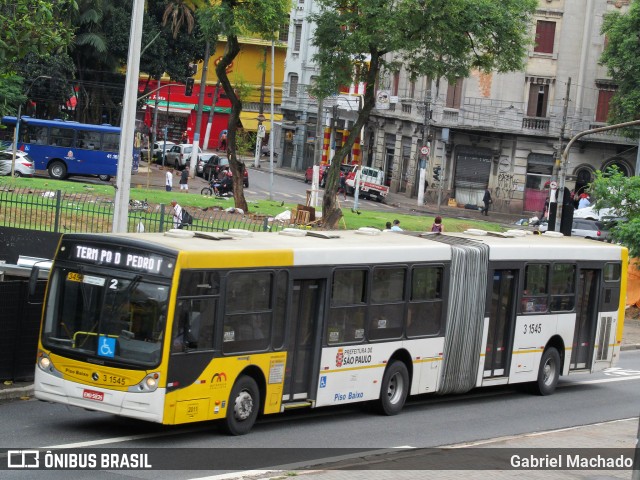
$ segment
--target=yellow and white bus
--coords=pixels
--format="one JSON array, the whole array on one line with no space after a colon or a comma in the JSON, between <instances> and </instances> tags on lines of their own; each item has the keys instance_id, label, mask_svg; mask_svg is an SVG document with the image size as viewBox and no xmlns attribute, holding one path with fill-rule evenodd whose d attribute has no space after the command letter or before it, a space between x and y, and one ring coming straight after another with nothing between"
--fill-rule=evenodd
<instances>
[{"instance_id":1,"label":"yellow and white bus","mask_svg":"<svg viewBox=\"0 0 640 480\"><path fill-rule=\"evenodd\" d=\"M477 387L525 383L542 396L553 393L560 376L594 372L614 365L620 354L628 257L625 247L583 239L560 238L550 235L520 236L479 231L457 234L427 234L362 230L318 233L290 229L277 233L228 232L216 234L180 230L154 234L69 234L62 237L50 276L44 309L35 377L35 396L39 399L166 424L174 424L221 419L229 434L247 434L259 414L273 414L294 408L332 406L358 402L375 402L383 414L399 414L408 395L461 393Z\"/></svg>"}]
</instances>

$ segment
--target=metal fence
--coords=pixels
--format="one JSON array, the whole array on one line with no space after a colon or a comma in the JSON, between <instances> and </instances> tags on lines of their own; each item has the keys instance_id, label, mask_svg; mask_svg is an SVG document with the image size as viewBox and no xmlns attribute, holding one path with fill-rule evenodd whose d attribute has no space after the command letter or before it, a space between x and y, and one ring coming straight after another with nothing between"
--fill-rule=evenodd
<instances>
[{"instance_id":1,"label":"metal fence","mask_svg":"<svg viewBox=\"0 0 640 480\"><path fill-rule=\"evenodd\" d=\"M0 226L61 233L104 233L112 231L114 208L114 198L98 196L90 193L64 193L59 190L39 190L1 185L0 190ZM282 229L283 225L271 221L265 215L242 214L215 207L204 208L187 207L188 212L193 216L193 224L186 228L202 231L224 231L230 229L243 229L251 231L274 231ZM162 232L175 227L170 205L134 202L129 210L127 231L132 232Z\"/></svg>"}]
</instances>

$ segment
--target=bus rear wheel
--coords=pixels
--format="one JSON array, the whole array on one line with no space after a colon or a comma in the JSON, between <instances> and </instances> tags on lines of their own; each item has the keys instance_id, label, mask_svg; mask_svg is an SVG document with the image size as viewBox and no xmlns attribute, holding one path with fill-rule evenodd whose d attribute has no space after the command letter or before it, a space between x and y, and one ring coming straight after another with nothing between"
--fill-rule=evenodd
<instances>
[{"instance_id":1,"label":"bus rear wheel","mask_svg":"<svg viewBox=\"0 0 640 480\"><path fill-rule=\"evenodd\" d=\"M225 423L225 430L231 435L237 436L247 434L253 426L257 418L260 402L259 389L254 379L243 374L236 382L233 388L229 399Z\"/></svg>"},{"instance_id":2,"label":"bus rear wheel","mask_svg":"<svg viewBox=\"0 0 640 480\"><path fill-rule=\"evenodd\" d=\"M67 174L67 169L64 163L59 161L55 161L49 165L48 171L51 178L58 179L62 180L66 178Z\"/></svg>"},{"instance_id":3,"label":"bus rear wheel","mask_svg":"<svg viewBox=\"0 0 640 480\"><path fill-rule=\"evenodd\" d=\"M550 347L545 350L542 356L538 374L537 381L532 384L532 388L534 393L542 396L551 395L555 390L559 379L561 367L561 361L560 356L556 348Z\"/></svg>"},{"instance_id":4,"label":"bus rear wheel","mask_svg":"<svg viewBox=\"0 0 640 480\"><path fill-rule=\"evenodd\" d=\"M381 390L378 407L381 413L391 416L400 413L405 403L408 394L409 384L409 375L406 365L400 361L394 361L386 368L382 381Z\"/></svg>"}]
</instances>

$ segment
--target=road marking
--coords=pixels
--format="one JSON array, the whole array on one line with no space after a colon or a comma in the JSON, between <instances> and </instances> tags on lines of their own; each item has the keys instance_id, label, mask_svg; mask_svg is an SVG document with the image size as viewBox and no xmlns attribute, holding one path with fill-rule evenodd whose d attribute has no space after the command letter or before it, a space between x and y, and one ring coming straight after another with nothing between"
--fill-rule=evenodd
<instances>
[{"instance_id":1,"label":"road marking","mask_svg":"<svg viewBox=\"0 0 640 480\"><path fill-rule=\"evenodd\" d=\"M635 376L623 377L613 378L609 378L593 380L587 380L574 382L572 381L558 385L560 387L579 385L597 384L623 381L634 380L640 380L640 375Z\"/></svg>"},{"instance_id":2,"label":"road marking","mask_svg":"<svg viewBox=\"0 0 640 480\"><path fill-rule=\"evenodd\" d=\"M177 435L188 433L193 433L202 431L204 427L196 428L171 432L162 432L116 437L80 442L40 447L40 449L62 449L83 448L114 443L126 442L136 440Z\"/></svg>"}]
</instances>

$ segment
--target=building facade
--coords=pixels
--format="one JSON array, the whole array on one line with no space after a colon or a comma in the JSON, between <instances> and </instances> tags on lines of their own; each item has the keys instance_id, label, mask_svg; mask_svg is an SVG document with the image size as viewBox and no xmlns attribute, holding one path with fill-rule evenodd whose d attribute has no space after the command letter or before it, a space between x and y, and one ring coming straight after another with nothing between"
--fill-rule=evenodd
<instances>
[{"instance_id":1,"label":"building facade","mask_svg":"<svg viewBox=\"0 0 640 480\"><path fill-rule=\"evenodd\" d=\"M410 79L404 70L383 75L377 85L379 102L362 134L362 164L386 170L392 192L417 198L421 163L427 167L425 201L432 203L438 199L459 205L480 205L485 188L490 190L494 200L493 209L512 213L540 213L549 194L549 183L559 149L578 132L606 125L609 102L617 86L598 62L606 41L600 31L604 15L611 11L626 12L629 0L540 0L531 27L532 45L522 71L505 74L474 72L450 85L445 79ZM636 174L637 143L614 132L587 135L574 144L560 172L569 190L581 191L593 178L594 172L615 165L628 175ZM291 25L301 24L299 58L294 61L291 34L286 64L283 103L284 124L291 122L293 145L304 150L315 132L313 117L317 118L317 102L299 95L305 88L299 83L311 84L315 72L308 62L313 49L305 50L302 42L311 40L312 28L294 9ZM352 123L356 112L339 107L330 132L333 139ZM282 164L299 170L309 164L307 157L296 152L290 165ZM430 148L427 157L420 154L421 146L428 144ZM300 2L304 9L313 9L313 1ZM329 127L331 117L323 116L324 128ZM291 95L292 83L297 81L296 96ZM324 144L330 148L336 143L332 141Z\"/></svg>"}]
</instances>

